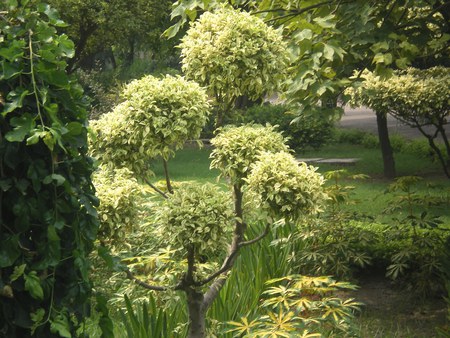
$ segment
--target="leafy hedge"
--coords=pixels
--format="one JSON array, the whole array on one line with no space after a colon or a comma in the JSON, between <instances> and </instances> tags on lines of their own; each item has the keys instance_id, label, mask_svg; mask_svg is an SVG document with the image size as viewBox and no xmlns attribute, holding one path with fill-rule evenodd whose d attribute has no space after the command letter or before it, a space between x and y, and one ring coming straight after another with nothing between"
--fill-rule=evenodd
<instances>
[{"instance_id":1,"label":"leafy hedge","mask_svg":"<svg viewBox=\"0 0 450 338\"><path fill-rule=\"evenodd\" d=\"M328 143L332 138L334 127L334 123L324 116L318 115L304 115L298 116L291 111L289 106L283 105L264 105L262 106L254 106L250 108L242 114L242 120L245 124L250 122L262 124L270 123L272 125L279 125L278 130L282 132L284 136L288 138L287 142L291 149L298 151L304 150L308 148L312 148L317 149ZM292 121L296 118L295 122Z\"/></svg>"}]
</instances>

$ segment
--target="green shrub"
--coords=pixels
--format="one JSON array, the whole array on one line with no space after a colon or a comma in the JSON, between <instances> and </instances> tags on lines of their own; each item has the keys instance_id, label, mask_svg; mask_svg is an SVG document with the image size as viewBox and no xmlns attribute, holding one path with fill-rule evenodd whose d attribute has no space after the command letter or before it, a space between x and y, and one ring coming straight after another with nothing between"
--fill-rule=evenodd
<instances>
[{"instance_id":1,"label":"green shrub","mask_svg":"<svg viewBox=\"0 0 450 338\"><path fill-rule=\"evenodd\" d=\"M100 203L97 209L100 221L99 239L102 244L114 247L121 247L127 239L127 235L135 229L137 220L139 199L142 193L142 189L133 175L128 169L119 169L109 170L105 168L101 168L94 174L93 181Z\"/></svg>"},{"instance_id":2,"label":"green shrub","mask_svg":"<svg viewBox=\"0 0 450 338\"><path fill-rule=\"evenodd\" d=\"M297 160L290 154L286 152L273 153L265 152L260 154L257 161L252 166L251 172L246 181L251 191L261 198L260 208L268 210L270 215L277 217L283 217L287 220L296 220L307 214L315 214L323 208L327 196L323 191L324 180L322 175L316 172L316 168L308 166L304 163L299 164Z\"/></svg>"},{"instance_id":3,"label":"green shrub","mask_svg":"<svg viewBox=\"0 0 450 338\"><path fill-rule=\"evenodd\" d=\"M234 219L232 205L232 200L230 195L220 190L217 186L210 184L187 183L182 185L156 210L156 222L165 229L165 233L168 237L168 241L171 245L187 250L193 248L195 255L202 255L214 253L221 248L225 248L225 244L229 239Z\"/></svg>"},{"instance_id":4,"label":"green shrub","mask_svg":"<svg viewBox=\"0 0 450 338\"><path fill-rule=\"evenodd\" d=\"M334 138L337 143L347 143L357 145L362 144L364 138L367 134L367 132L361 130L355 129L345 129L341 128L336 130L334 134Z\"/></svg>"},{"instance_id":5,"label":"green shrub","mask_svg":"<svg viewBox=\"0 0 450 338\"><path fill-rule=\"evenodd\" d=\"M291 111L289 106L283 105L264 105L260 106L253 106L243 113L240 119L243 123L252 123L279 125L279 130L287 139L287 143L291 149L298 151L302 151L308 148L318 149L330 141L333 133L333 122L321 115L303 115L299 116ZM292 122L295 117L297 122Z\"/></svg>"},{"instance_id":6,"label":"green shrub","mask_svg":"<svg viewBox=\"0 0 450 338\"><path fill-rule=\"evenodd\" d=\"M210 95L214 97L218 106L217 113L217 127L223 126L223 114L227 115L238 97L245 96L253 100L261 99L264 95L278 90L286 78L289 59L288 50L280 32L267 25L262 19L246 12L229 8L222 8L213 13L205 12L190 27L180 43L182 63L182 69L186 77L197 82L208 89Z\"/></svg>"},{"instance_id":7,"label":"green shrub","mask_svg":"<svg viewBox=\"0 0 450 338\"><path fill-rule=\"evenodd\" d=\"M320 337L353 336L355 328L353 322L355 313L362 304L350 299L343 300L335 294L340 291L356 289L356 286L345 282L337 282L329 277L313 277L298 275L292 275L267 281L266 285L272 285L265 290L261 306L267 314L257 317L242 317L240 322L227 322L230 327L229 332L233 332L235 337Z\"/></svg>"}]
</instances>

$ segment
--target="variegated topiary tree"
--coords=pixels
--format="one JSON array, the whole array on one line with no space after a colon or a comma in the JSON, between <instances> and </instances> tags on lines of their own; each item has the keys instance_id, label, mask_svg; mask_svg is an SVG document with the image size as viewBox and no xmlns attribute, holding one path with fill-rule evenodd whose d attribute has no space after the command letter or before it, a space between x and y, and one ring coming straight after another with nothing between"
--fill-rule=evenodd
<instances>
[{"instance_id":1,"label":"variegated topiary tree","mask_svg":"<svg viewBox=\"0 0 450 338\"><path fill-rule=\"evenodd\" d=\"M261 19L244 12L227 8L222 8L213 13L209 12L204 13L190 28L180 44L182 60L182 69L188 79L194 80L207 88L216 101L217 107L216 127L221 126L223 121L223 115L228 113L235 103L236 99L241 96L246 96L252 99L259 99L268 93L278 90L285 79L288 62L287 45L282 39L281 33L264 23Z\"/></svg>"},{"instance_id":2,"label":"variegated topiary tree","mask_svg":"<svg viewBox=\"0 0 450 338\"><path fill-rule=\"evenodd\" d=\"M176 259L184 267L184 271L172 274L162 286L152 277L137 277L131 270L126 270L129 278L139 285L151 290L158 291L179 290L186 294L189 316L189 338L206 338L206 312L218 295L226 282L241 249L258 242L270 232L272 223L282 218L294 222L305 215L317 212L326 198L322 190L323 178L311 168L298 164L286 145L283 136L270 126L246 125L239 127L227 127L220 129L217 135L212 141L213 147L211 167L219 169L222 175L230 181L233 189L232 195L211 184L184 183L172 194L168 194L159 206L154 206L156 222L166 234L165 241L176 249ZM246 215L243 210L243 197L247 190L257 197L261 207L268 210L268 218L261 216L266 223L265 229L257 236L251 239L247 238L246 231L252 224L246 224ZM208 269L204 269L205 261L210 264Z\"/></svg>"}]
</instances>

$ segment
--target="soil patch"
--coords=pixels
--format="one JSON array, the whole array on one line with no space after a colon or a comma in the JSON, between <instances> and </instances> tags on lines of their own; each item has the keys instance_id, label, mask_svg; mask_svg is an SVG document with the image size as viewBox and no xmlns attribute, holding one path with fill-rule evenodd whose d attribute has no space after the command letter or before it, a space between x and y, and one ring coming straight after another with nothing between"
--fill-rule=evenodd
<instances>
[{"instance_id":1,"label":"soil patch","mask_svg":"<svg viewBox=\"0 0 450 338\"><path fill-rule=\"evenodd\" d=\"M445 302L441 297L433 297L423 298L416 296L413 292L399 288L381 274L360 277L358 284L361 288L351 292L347 295L363 303L362 311L359 317L362 337L366 338L386 338L393 337L422 338L439 337L435 328L445 326L447 309Z\"/></svg>"}]
</instances>

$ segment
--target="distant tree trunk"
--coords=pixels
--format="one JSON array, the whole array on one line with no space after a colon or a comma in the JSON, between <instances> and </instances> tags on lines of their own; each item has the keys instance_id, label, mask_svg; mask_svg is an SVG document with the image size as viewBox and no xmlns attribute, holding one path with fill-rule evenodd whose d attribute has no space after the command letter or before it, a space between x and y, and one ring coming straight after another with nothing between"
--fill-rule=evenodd
<instances>
[{"instance_id":1,"label":"distant tree trunk","mask_svg":"<svg viewBox=\"0 0 450 338\"><path fill-rule=\"evenodd\" d=\"M387 124L387 115L382 113L376 112L378 132L379 139L383 160L384 173L384 177L390 179L395 178L396 174L394 157L393 156L393 151L390 142Z\"/></svg>"},{"instance_id":2,"label":"distant tree trunk","mask_svg":"<svg viewBox=\"0 0 450 338\"><path fill-rule=\"evenodd\" d=\"M112 48L109 48L108 52L109 60L110 58L112 68L115 69L117 68L117 63Z\"/></svg>"},{"instance_id":3,"label":"distant tree trunk","mask_svg":"<svg viewBox=\"0 0 450 338\"><path fill-rule=\"evenodd\" d=\"M76 69L76 65L79 60L80 60L85 49L88 41L89 39L97 29L99 27L96 25L90 25L86 26L80 27L79 35L80 37L78 41L76 42L75 47L75 53L74 57L70 58L67 63L67 70L70 74L71 73Z\"/></svg>"},{"instance_id":4,"label":"distant tree trunk","mask_svg":"<svg viewBox=\"0 0 450 338\"><path fill-rule=\"evenodd\" d=\"M128 66L132 65L134 60L135 48L135 42L134 38L130 37L129 40L129 49L126 55L125 60L125 64Z\"/></svg>"}]
</instances>

